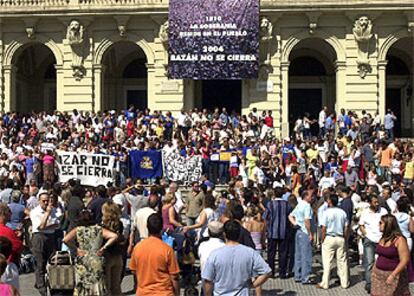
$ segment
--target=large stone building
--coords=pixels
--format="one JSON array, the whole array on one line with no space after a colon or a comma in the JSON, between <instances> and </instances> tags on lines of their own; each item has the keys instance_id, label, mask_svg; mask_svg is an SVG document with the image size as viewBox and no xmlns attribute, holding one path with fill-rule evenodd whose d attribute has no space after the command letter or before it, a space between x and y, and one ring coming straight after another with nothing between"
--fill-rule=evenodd
<instances>
[{"instance_id":1,"label":"large stone building","mask_svg":"<svg viewBox=\"0 0 414 296\"><path fill-rule=\"evenodd\" d=\"M169 80L166 75L167 56L165 26L168 16L168 0L0 0L0 97L2 110L26 112L32 110L102 110L112 108L124 108L130 104L151 109L177 111L183 108L223 106L245 114L254 107L273 110L277 135L284 136L289 132L289 122L306 112L315 117L323 105L336 112L341 109L384 113L390 107L398 117L397 134L412 137L414 128L413 68L414 1L400 0L261 0L261 18L261 31L260 76L258 80L220 81Z\"/></svg>"}]
</instances>

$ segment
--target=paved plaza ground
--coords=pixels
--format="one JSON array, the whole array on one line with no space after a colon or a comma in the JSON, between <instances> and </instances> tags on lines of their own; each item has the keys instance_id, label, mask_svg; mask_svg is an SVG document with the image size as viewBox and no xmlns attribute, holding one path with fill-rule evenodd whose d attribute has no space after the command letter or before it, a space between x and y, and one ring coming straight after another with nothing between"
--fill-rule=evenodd
<instances>
[{"instance_id":1,"label":"paved plaza ground","mask_svg":"<svg viewBox=\"0 0 414 296\"><path fill-rule=\"evenodd\" d=\"M306 286L296 283L293 278L285 280L273 279L269 280L264 286L264 291L263 295L274 296L294 296L298 295L309 296L329 296L333 296L337 295L344 296L351 296L368 295L364 289L364 283L362 279L363 270L362 266L351 266L351 285L348 289L344 290L333 279L331 282L331 288L328 290L321 290L317 289L313 286ZM34 274L33 273L20 276L21 294L23 296L35 296L39 295L33 287L34 285ZM125 277L122 284L124 295L135 295L133 291L133 277L130 275ZM313 270L318 280L321 277L322 273L320 261L320 256L317 254L314 258L314 268ZM414 284L411 284L410 288L413 295L414 295ZM253 290L250 295L254 295Z\"/></svg>"}]
</instances>

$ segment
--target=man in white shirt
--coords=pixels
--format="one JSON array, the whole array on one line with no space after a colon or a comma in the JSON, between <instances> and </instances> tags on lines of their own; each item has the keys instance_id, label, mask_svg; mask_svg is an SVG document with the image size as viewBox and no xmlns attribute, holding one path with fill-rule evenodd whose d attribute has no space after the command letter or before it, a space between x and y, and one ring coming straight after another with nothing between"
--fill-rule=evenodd
<instances>
[{"instance_id":1,"label":"man in white shirt","mask_svg":"<svg viewBox=\"0 0 414 296\"><path fill-rule=\"evenodd\" d=\"M369 294L370 293L371 287L371 273L375 260L375 251L376 247L382 236L380 229L379 223L383 215L387 214L387 210L380 207L378 197L374 195L370 195L368 200L371 206L362 213L359 221L359 225L363 238L364 259L365 279L366 283L365 288Z\"/></svg>"},{"instance_id":2,"label":"man in white shirt","mask_svg":"<svg viewBox=\"0 0 414 296\"><path fill-rule=\"evenodd\" d=\"M324 176L320 179L319 184L319 191L320 191L319 195L321 195L324 190L328 188L336 186L335 185L335 181L333 177L331 177L331 173L329 170L325 170L324 172Z\"/></svg>"},{"instance_id":3,"label":"man in white shirt","mask_svg":"<svg viewBox=\"0 0 414 296\"><path fill-rule=\"evenodd\" d=\"M202 272L204 267L204 266L210 254L215 250L224 246L225 246L225 244L222 238L223 232L223 224L217 221L213 221L208 224L208 228L209 238L208 240L201 243L199 247L198 252L200 260L200 268Z\"/></svg>"},{"instance_id":4,"label":"man in white shirt","mask_svg":"<svg viewBox=\"0 0 414 296\"><path fill-rule=\"evenodd\" d=\"M56 208L53 207L51 199L47 192L44 192L39 195L39 205L30 212L30 217L32 224L32 231L33 235L32 240L32 252L36 260L35 275L35 286L42 296L46 296L47 292L45 280L46 266L47 261L56 249L56 244L55 231L59 226L60 222L56 214Z\"/></svg>"},{"instance_id":5,"label":"man in white shirt","mask_svg":"<svg viewBox=\"0 0 414 296\"><path fill-rule=\"evenodd\" d=\"M154 195L150 195L148 202L148 206L142 208L138 210L133 218L132 230L130 238L130 247L134 246L134 241L139 241L148 237L148 232L147 223L148 217L152 214L157 212L156 208L159 202L158 197Z\"/></svg>"},{"instance_id":6,"label":"man in white shirt","mask_svg":"<svg viewBox=\"0 0 414 296\"><path fill-rule=\"evenodd\" d=\"M323 137L325 133L325 123L327 115L327 108L325 105L321 111L320 111L318 119L319 129L319 135Z\"/></svg>"},{"instance_id":7,"label":"man in white shirt","mask_svg":"<svg viewBox=\"0 0 414 296\"><path fill-rule=\"evenodd\" d=\"M346 213L341 209L337 207L339 199L337 195L333 194L329 194L328 199L327 197L328 208L325 212L321 221L322 229L321 233L322 249L323 275L321 283L316 286L317 288L328 289L331 270L332 261L336 253L337 260L338 274L340 279L342 288L346 289L349 285L348 262L346 247L346 243L348 235L348 221Z\"/></svg>"},{"instance_id":8,"label":"man in white shirt","mask_svg":"<svg viewBox=\"0 0 414 296\"><path fill-rule=\"evenodd\" d=\"M383 198L387 204L389 208L391 213L395 213L397 210L397 204L393 198L392 197L392 193L390 188L388 187L387 187L383 189L382 194L381 194Z\"/></svg>"}]
</instances>

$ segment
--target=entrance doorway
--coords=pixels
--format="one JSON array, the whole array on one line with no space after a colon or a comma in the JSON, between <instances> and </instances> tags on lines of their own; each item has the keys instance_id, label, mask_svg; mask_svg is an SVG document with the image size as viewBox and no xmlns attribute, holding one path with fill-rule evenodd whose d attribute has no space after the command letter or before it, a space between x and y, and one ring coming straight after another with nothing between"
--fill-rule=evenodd
<instances>
[{"instance_id":1,"label":"entrance doorway","mask_svg":"<svg viewBox=\"0 0 414 296\"><path fill-rule=\"evenodd\" d=\"M242 80L205 80L201 82L202 86L201 89L201 107L213 111L216 107L222 109L224 106L229 114L233 111L239 114L241 113L242 87Z\"/></svg>"},{"instance_id":2,"label":"entrance doorway","mask_svg":"<svg viewBox=\"0 0 414 296\"><path fill-rule=\"evenodd\" d=\"M110 46L104 54L102 62L104 66L104 73L102 107L103 110L114 109L124 109L132 105L137 109L142 110L146 108L148 104L147 99L147 69L146 64L147 62L145 54L139 46L131 41L119 41Z\"/></svg>"},{"instance_id":3,"label":"entrance doorway","mask_svg":"<svg viewBox=\"0 0 414 296\"><path fill-rule=\"evenodd\" d=\"M399 88L387 88L386 93L386 110L391 109L396 117L397 117L397 119L394 123L394 134L397 138L401 136L401 114L402 116L401 109L401 89Z\"/></svg>"},{"instance_id":4,"label":"entrance doorway","mask_svg":"<svg viewBox=\"0 0 414 296\"><path fill-rule=\"evenodd\" d=\"M132 90L128 89L127 92L127 106L134 105L134 107L140 110L143 110L147 108L147 91L145 90Z\"/></svg>"},{"instance_id":5,"label":"entrance doorway","mask_svg":"<svg viewBox=\"0 0 414 296\"><path fill-rule=\"evenodd\" d=\"M288 111L289 131L291 135L295 123L298 118L303 118L305 112L309 113L310 119L318 119L318 115L323 106L327 106L329 114L335 111L336 95L336 74L333 62L337 60L336 53L332 46L324 40L316 38L308 38L302 40L295 45L289 56L290 65L289 66L289 72ZM317 135L319 127L316 121L311 127L311 131L313 135Z\"/></svg>"},{"instance_id":6,"label":"entrance doorway","mask_svg":"<svg viewBox=\"0 0 414 296\"><path fill-rule=\"evenodd\" d=\"M300 117L302 119L306 112L309 114L309 119L318 119L318 115L322 108L322 89L316 89L289 89L289 125L290 131L292 134L295 121ZM311 126L311 131L314 135L318 133L318 127L316 123Z\"/></svg>"},{"instance_id":7,"label":"entrance doorway","mask_svg":"<svg viewBox=\"0 0 414 296\"><path fill-rule=\"evenodd\" d=\"M414 64L412 54L412 48L414 48L414 38L410 38L406 37L399 40L393 44L387 53L386 60L387 60L386 71L386 97L385 108L391 110L398 119L394 122L394 131L395 137L412 137L414 134L414 104L412 99L413 95L413 74Z\"/></svg>"},{"instance_id":8,"label":"entrance doorway","mask_svg":"<svg viewBox=\"0 0 414 296\"><path fill-rule=\"evenodd\" d=\"M15 106L17 112L26 113L33 111L44 111L51 112L56 110L56 71L55 67L56 61L54 54L46 45L39 43L31 43L21 49L13 59L13 64L18 69L13 75L12 79L15 79L15 86L12 90L12 97L15 101Z\"/></svg>"}]
</instances>

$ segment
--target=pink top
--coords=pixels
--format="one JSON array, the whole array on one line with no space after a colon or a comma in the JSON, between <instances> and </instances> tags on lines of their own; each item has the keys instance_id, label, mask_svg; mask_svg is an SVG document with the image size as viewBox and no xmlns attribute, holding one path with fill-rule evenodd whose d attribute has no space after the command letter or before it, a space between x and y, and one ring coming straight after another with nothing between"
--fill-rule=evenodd
<instances>
[{"instance_id":1,"label":"pink top","mask_svg":"<svg viewBox=\"0 0 414 296\"><path fill-rule=\"evenodd\" d=\"M48 164L53 164L54 162L54 157L49 155L44 155L43 159L43 163L47 165Z\"/></svg>"},{"instance_id":2,"label":"pink top","mask_svg":"<svg viewBox=\"0 0 414 296\"><path fill-rule=\"evenodd\" d=\"M2 283L1 285L0 283L0 295L5 296L13 296L12 293L11 286L7 284Z\"/></svg>"}]
</instances>

